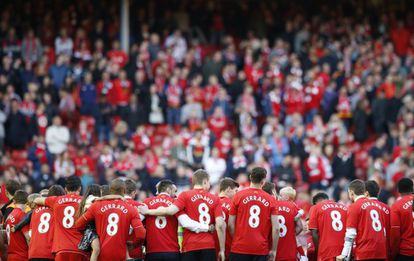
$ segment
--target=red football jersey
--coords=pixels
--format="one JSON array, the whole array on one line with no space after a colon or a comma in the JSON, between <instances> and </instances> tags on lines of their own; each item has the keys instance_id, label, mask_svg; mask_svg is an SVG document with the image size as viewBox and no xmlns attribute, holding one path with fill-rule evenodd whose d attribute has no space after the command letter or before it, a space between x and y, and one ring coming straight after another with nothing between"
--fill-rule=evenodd
<instances>
[{"instance_id":1,"label":"red football jersey","mask_svg":"<svg viewBox=\"0 0 414 261\"><path fill-rule=\"evenodd\" d=\"M180 248L178 242L178 222L176 216L146 216L145 223L147 231L148 231L146 241L146 253L172 252L179 252ZM174 199L165 193L161 193L156 196L151 198L147 198L143 203L148 206L149 209L156 209L160 207L168 207L174 203Z\"/></svg>"},{"instance_id":2,"label":"red football jersey","mask_svg":"<svg viewBox=\"0 0 414 261\"><path fill-rule=\"evenodd\" d=\"M367 198L363 197L360 198L348 208L347 228L355 228L357 231L357 235L355 241L354 254L355 260L374 259L387 259L386 246L386 238L384 222L381 213L382 209L380 205Z\"/></svg>"},{"instance_id":3,"label":"red football jersey","mask_svg":"<svg viewBox=\"0 0 414 261\"><path fill-rule=\"evenodd\" d=\"M129 235L130 225L134 230L139 229L143 230L143 235L140 235L141 239L145 237L145 231L139 217L138 211L125 201L118 199L113 200L107 200L97 201L90 206L90 207L82 217L78 219L77 226L81 228L91 221L95 220L96 229L100 243L100 254L98 260L102 261L109 260L118 261L125 260L126 256L127 246L126 246Z\"/></svg>"},{"instance_id":4,"label":"red football jersey","mask_svg":"<svg viewBox=\"0 0 414 261\"><path fill-rule=\"evenodd\" d=\"M384 226L385 230L386 240L386 251L388 258L390 254L390 232L391 226L390 221L391 217L391 208L387 205L377 199L372 197L373 198L368 198L378 204L378 206L381 210L379 212L383 221Z\"/></svg>"},{"instance_id":5,"label":"red football jersey","mask_svg":"<svg viewBox=\"0 0 414 261\"><path fill-rule=\"evenodd\" d=\"M82 237L82 235L74 226L76 218L76 214L80 203L82 199L81 195L73 194L69 194L61 196L55 196L46 198L45 205L53 210L54 224L55 222L53 238L58 240L53 240L52 251L53 253L64 252L73 252L85 254L83 251L78 250L78 245Z\"/></svg>"},{"instance_id":6,"label":"red football jersey","mask_svg":"<svg viewBox=\"0 0 414 261\"><path fill-rule=\"evenodd\" d=\"M220 202L223 213L225 220L226 226L228 223L228 219L232 203L232 201L230 198L223 196L220 197ZM228 227L227 226L226 232L225 251L225 255L227 261L229 258L231 248L232 238ZM213 234L215 235L217 254L220 249L219 242L217 234Z\"/></svg>"},{"instance_id":7,"label":"red football jersey","mask_svg":"<svg viewBox=\"0 0 414 261\"><path fill-rule=\"evenodd\" d=\"M400 237L399 254L407 256L414 256L414 213L412 207L414 195L407 195L400 198L395 202L391 208L391 227L400 229Z\"/></svg>"},{"instance_id":8,"label":"red football jersey","mask_svg":"<svg viewBox=\"0 0 414 261\"><path fill-rule=\"evenodd\" d=\"M329 200L317 204L310 209L309 220L309 230L315 229L318 230L319 238L319 247L317 260L321 261L326 260L331 260L341 254L344 243L346 228L347 207L342 204Z\"/></svg>"},{"instance_id":9,"label":"red football jersey","mask_svg":"<svg viewBox=\"0 0 414 261\"><path fill-rule=\"evenodd\" d=\"M53 214L51 209L45 206L38 206L33 210L30 225L31 234L31 238L29 246L29 259L35 258L50 259L54 259L52 252L53 239L54 227L54 223Z\"/></svg>"},{"instance_id":10,"label":"red football jersey","mask_svg":"<svg viewBox=\"0 0 414 261\"><path fill-rule=\"evenodd\" d=\"M129 249L129 254L131 258L143 258L142 248L142 244L134 244L134 245L132 249ZM130 197L129 196L125 196L126 202L132 206L132 207L138 211L136 208L142 205L142 204L136 201ZM131 229L129 232L129 236L128 241L131 241L135 243L135 235Z\"/></svg>"},{"instance_id":11,"label":"red football jersey","mask_svg":"<svg viewBox=\"0 0 414 261\"><path fill-rule=\"evenodd\" d=\"M277 253L276 260L296 260L297 252L296 246L297 244L296 239L295 226L295 218L298 213L298 209L296 205L292 202L286 201L278 201L276 207L278 216L279 226L279 235L278 248Z\"/></svg>"},{"instance_id":12,"label":"red football jersey","mask_svg":"<svg viewBox=\"0 0 414 261\"><path fill-rule=\"evenodd\" d=\"M269 236L271 233L272 228L271 221L271 215L277 215L276 204L276 200L261 189L253 188L247 188L236 193L230 211L230 215L236 216L235 232L232 243L231 252L234 253L256 255L267 255L269 252ZM294 248L296 249L296 244Z\"/></svg>"},{"instance_id":13,"label":"red football jersey","mask_svg":"<svg viewBox=\"0 0 414 261\"><path fill-rule=\"evenodd\" d=\"M182 192L174 203L177 207L192 219L202 223L211 225L215 223L215 218L223 215L221 210L220 201L218 197L202 189L193 189L189 191ZM214 235L211 233L195 233L184 228L182 251L183 252L206 249L215 249L215 244Z\"/></svg>"},{"instance_id":14,"label":"red football jersey","mask_svg":"<svg viewBox=\"0 0 414 261\"><path fill-rule=\"evenodd\" d=\"M8 216L6 220L6 230L8 237L8 260L28 260L28 246L24 234L30 230L28 226L23 227L20 231L12 232L10 231L11 227L18 224L25 215L25 212L19 208L15 208Z\"/></svg>"}]
</instances>

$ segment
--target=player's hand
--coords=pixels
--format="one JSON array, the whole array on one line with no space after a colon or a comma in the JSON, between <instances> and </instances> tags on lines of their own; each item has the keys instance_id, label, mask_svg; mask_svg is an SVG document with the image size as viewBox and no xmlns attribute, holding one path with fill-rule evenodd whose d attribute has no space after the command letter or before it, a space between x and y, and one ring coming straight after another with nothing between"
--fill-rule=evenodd
<instances>
[{"instance_id":1,"label":"player's hand","mask_svg":"<svg viewBox=\"0 0 414 261\"><path fill-rule=\"evenodd\" d=\"M15 231L15 226L13 224L10 230L12 230L10 231L14 233L16 230Z\"/></svg>"},{"instance_id":2,"label":"player's hand","mask_svg":"<svg viewBox=\"0 0 414 261\"><path fill-rule=\"evenodd\" d=\"M219 259L217 260L221 261L225 261L225 254L224 250L223 250L219 252L218 257Z\"/></svg>"},{"instance_id":3,"label":"player's hand","mask_svg":"<svg viewBox=\"0 0 414 261\"><path fill-rule=\"evenodd\" d=\"M148 210L148 206L144 205L140 206L138 206L139 213L143 214L141 215L145 215L147 214L149 209Z\"/></svg>"},{"instance_id":4,"label":"player's hand","mask_svg":"<svg viewBox=\"0 0 414 261\"><path fill-rule=\"evenodd\" d=\"M214 232L215 230L215 225L211 224L210 226L209 224L209 228L208 232Z\"/></svg>"},{"instance_id":5,"label":"player's hand","mask_svg":"<svg viewBox=\"0 0 414 261\"><path fill-rule=\"evenodd\" d=\"M270 261L274 261L276 257L276 251L272 250L271 250L268 255L268 260Z\"/></svg>"},{"instance_id":6,"label":"player's hand","mask_svg":"<svg viewBox=\"0 0 414 261\"><path fill-rule=\"evenodd\" d=\"M346 257L342 255L338 256L336 258L337 261L341 261L345 260Z\"/></svg>"}]
</instances>

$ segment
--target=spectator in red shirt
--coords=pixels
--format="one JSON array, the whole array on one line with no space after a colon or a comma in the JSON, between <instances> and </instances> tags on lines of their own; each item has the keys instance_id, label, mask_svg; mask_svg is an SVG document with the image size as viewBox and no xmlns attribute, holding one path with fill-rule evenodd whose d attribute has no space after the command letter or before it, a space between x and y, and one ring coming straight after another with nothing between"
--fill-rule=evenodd
<instances>
[{"instance_id":1,"label":"spectator in red shirt","mask_svg":"<svg viewBox=\"0 0 414 261\"><path fill-rule=\"evenodd\" d=\"M108 59L113 63L118 65L120 67L118 68L123 68L128 62L128 56L125 52L120 49L120 45L119 41L115 40L112 44L112 50L110 50L107 54Z\"/></svg>"},{"instance_id":2,"label":"spectator in red shirt","mask_svg":"<svg viewBox=\"0 0 414 261\"><path fill-rule=\"evenodd\" d=\"M228 121L223 112L221 108L222 107L216 107L212 116L209 117L208 122L208 126L214 136L215 139L220 139L221 136L224 130L228 129Z\"/></svg>"}]
</instances>

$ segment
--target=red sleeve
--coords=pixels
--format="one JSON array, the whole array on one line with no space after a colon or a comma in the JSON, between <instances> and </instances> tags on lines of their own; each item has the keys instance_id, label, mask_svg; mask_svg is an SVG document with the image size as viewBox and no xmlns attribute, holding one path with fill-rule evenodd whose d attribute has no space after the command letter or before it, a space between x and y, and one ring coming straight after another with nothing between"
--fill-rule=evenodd
<instances>
[{"instance_id":1,"label":"red sleeve","mask_svg":"<svg viewBox=\"0 0 414 261\"><path fill-rule=\"evenodd\" d=\"M47 197L45 200L45 206L50 207L48 208L53 208L54 205L57 200L57 196L50 196L52 197Z\"/></svg>"},{"instance_id":2,"label":"red sleeve","mask_svg":"<svg viewBox=\"0 0 414 261\"><path fill-rule=\"evenodd\" d=\"M131 221L131 226L133 229L135 233L136 237L138 241L144 241L146 236L146 231L142 223L138 214L139 213L135 211L131 211L132 218Z\"/></svg>"},{"instance_id":3,"label":"red sleeve","mask_svg":"<svg viewBox=\"0 0 414 261\"><path fill-rule=\"evenodd\" d=\"M97 204L92 204L89 208L82 216L77 219L75 226L78 230L84 230L87 224L95 218L94 212L95 206Z\"/></svg>"},{"instance_id":4,"label":"red sleeve","mask_svg":"<svg viewBox=\"0 0 414 261\"><path fill-rule=\"evenodd\" d=\"M309 229L316 229L318 228L317 223L317 213L318 211L316 206L312 206L314 207L311 207L309 215Z\"/></svg>"},{"instance_id":5,"label":"red sleeve","mask_svg":"<svg viewBox=\"0 0 414 261\"><path fill-rule=\"evenodd\" d=\"M397 255L400 242L400 225L401 227L400 220L400 214L397 208L392 208L391 211L391 220L390 239L389 245L390 247L391 257L395 257Z\"/></svg>"},{"instance_id":6,"label":"red sleeve","mask_svg":"<svg viewBox=\"0 0 414 261\"><path fill-rule=\"evenodd\" d=\"M236 195L233 200L232 203L229 213L229 215L231 215L235 216L237 214L238 206L238 199L237 195Z\"/></svg>"},{"instance_id":7,"label":"red sleeve","mask_svg":"<svg viewBox=\"0 0 414 261\"><path fill-rule=\"evenodd\" d=\"M215 218L219 217L220 216L224 218L226 216L223 213L223 212L219 199L217 199L217 202L214 210L214 214Z\"/></svg>"},{"instance_id":8,"label":"red sleeve","mask_svg":"<svg viewBox=\"0 0 414 261\"><path fill-rule=\"evenodd\" d=\"M188 195L184 192L185 193L181 193L176 200L175 199L174 205L178 207L179 210L184 210L184 209L186 205L186 197L187 199L186 195Z\"/></svg>"},{"instance_id":9,"label":"red sleeve","mask_svg":"<svg viewBox=\"0 0 414 261\"><path fill-rule=\"evenodd\" d=\"M347 228L355 228L355 230L358 226L359 217L359 213L358 208L355 207L355 205L351 205L348 210L347 223Z\"/></svg>"}]
</instances>

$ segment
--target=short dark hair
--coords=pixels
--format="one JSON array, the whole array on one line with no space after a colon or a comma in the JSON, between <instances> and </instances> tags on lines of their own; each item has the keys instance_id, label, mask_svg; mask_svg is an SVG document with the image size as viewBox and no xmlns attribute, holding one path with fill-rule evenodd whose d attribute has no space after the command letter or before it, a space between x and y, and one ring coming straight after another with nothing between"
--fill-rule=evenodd
<instances>
[{"instance_id":1,"label":"short dark hair","mask_svg":"<svg viewBox=\"0 0 414 261\"><path fill-rule=\"evenodd\" d=\"M125 182L121 178L117 178L113 180L112 181L110 184L110 190L111 194L119 195L123 195L124 194L126 189L125 186Z\"/></svg>"},{"instance_id":2,"label":"short dark hair","mask_svg":"<svg viewBox=\"0 0 414 261\"><path fill-rule=\"evenodd\" d=\"M88 186L83 196L85 198L86 198L90 195L92 195L96 197L101 197L101 190L100 185L96 184L92 184Z\"/></svg>"},{"instance_id":3,"label":"short dark hair","mask_svg":"<svg viewBox=\"0 0 414 261\"><path fill-rule=\"evenodd\" d=\"M362 180L356 179L349 184L349 185L348 189L354 192L357 196L364 195L366 191L365 184Z\"/></svg>"},{"instance_id":4,"label":"short dark hair","mask_svg":"<svg viewBox=\"0 0 414 261\"><path fill-rule=\"evenodd\" d=\"M14 196L15 192L21 189L21 185L18 181L14 180L8 180L6 183L5 188L6 186L6 190L10 195Z\"/></svg>"},{"instance_id":5,"label":"short dark hair","mask_svg":"<svg viewBox=\"0 0 414 261\"><path fill-rule=\"evenodd\" d=\"M253 184L258 184L263 181L266 177L267 173L266 169L261 167L257 167L253 168L249 176L250 176L250 179Z\"/></svg>"},{"instance_id":6,"label":"short dark hair","mask_svg":"<svg viewBox=\"0 0 414 261\"><path fill-rule=\"evenodd\" d=\"M65 187L67 191L72 192L78 191L81 187L81 181L79 177L73 175L69 177L67 177L65 183Z\"/></svg>"},{"instance_id":7,"label":"short dark hair","mask_svg":"<svg viewBox=\"0 0 414 261\"><path fill-rule=\"evenodd\" d=\"M324 192L319 192L313 196L312 201L313 205L315 205L319 202L323 200L328 200L329 198L329 196Z\"/></svg>"},{"instance_id":8,"label":"short dark hair","mask_svg":"<svg viewBox=\"0 0 414 261\"><path fill-rule=\"evenodd\" d=\"M225 191L228 188L233 189L237 187L238 189L239 185L234 179L226 177L227 178L224 178L220 181L219 190L221 192Z\"/></svg>"},{"instance_id":9,"label":"short dark hair","mask_svg":"<svg viewBox=\"0 0 414 261\"><path fill-rule=\"evenodd\" d=\"M137 190L137 185L135 181L129 178L125 180L126 194L129 195L130 195Z\"/></svg>"},{"instance_id":10,"label":"short dark hair","mask_svg":"<svg viewBox=\"0 0 414 261\"><path fill-rule=\"evenodd\" d=\"M13 199L16 205L17 204L25 204L27 203L27 199L29 194L26 191L22 190L17 190L14 195Z\"/></svg>"},{"instance_id":11,"label":"short dark hair","mask_svg":"<svg viewBox=\"0 0 414 261\"><path fill-rule=\"evenodd\" d=\"M157 191L157 193L167 192L166 191L167 189L174 185L174 184L171 180L165 179L166 180L162 180L158 183L156 187Z\"/></svg>"},{"instance_id":12,"label":"short dark hair","mask_svg":"<svg viewBox=\"0 0 414 261\"><path fill-rule=\"evenodd\" d=\"M398 192L401 194L405 194L412 193L414 191L413 188L413 181L411 179L407 178L403 178L398 182L397 186L398 188Z\"/></svg>"},{"instance_id":13,"label":"short dark hair","mask_svg":"<svg viewBox=\"0 0 414 261\"><path fill-rule=\"evenodd\" d=\"M273 195L273 191L277 190L276 189L276 187L274 183L270 182L267 182L263 185L262 190L263 190L269 194L269 195Z\"/></svg>"},{"instance_id":14,"label":"short dark hair","mask_svg":"<svg viewBox=\"0 0 414 261\"><path fill-rule=\"evenodd\" d=\"M102 185L101 188L101 195L104 196L109 195L110 193L110 189L109 185Z\"/></svg>"},{"instance_id":15,"label":"short dark hair","mask_svg":"<svg viewBox=\"0 0 414 261\"><path fill-rule=\"evenodd\" d=\"M380 190L380 188L377 182L373 180L368 180L370 181L366 181L365 184L366 191L367 191L370 197L374 197L377 198L379 194Z\"/></svg>"},{"instance_id":16,"label":"short dark hair","mask_svg":"<svg viewBox=\"0 0 414 261\"><path fill-rule=\"evenodd\" d=\"M203 169L198 169L193 173L192 180L193 185L202 185L204 180L209 179L209 176L207 172Z\"/></svg>"},{"instance_id":17,"label":"short dark hair","mask_svg":"<svg viewBox=\"0 0 414 261\"><path fill-rule=\"evenodd\" d=\"M60 196L65 195L65 191L62 186L58 185L53 185L49 188L48 193L47 197L48 195L48 197L53 196Z\"/></svg>"}]
</instances>

